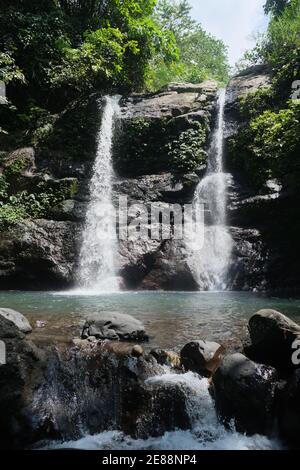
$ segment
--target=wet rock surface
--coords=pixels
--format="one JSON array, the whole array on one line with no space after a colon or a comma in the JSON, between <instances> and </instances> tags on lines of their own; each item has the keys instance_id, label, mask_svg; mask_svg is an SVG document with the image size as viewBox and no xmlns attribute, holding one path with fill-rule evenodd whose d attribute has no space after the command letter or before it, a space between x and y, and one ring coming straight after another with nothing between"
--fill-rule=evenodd
<instances>
[{"instance_id":1,"label":"wet rock surface","mask_svg":"<svg viewBox=\"0 0 300 470\"><path fill-rule=\"evenodd\" d=\"M89 185L96 148L96 135L104 97L94 95L75 104L54 119L53 126L54 132L36 149L30 148L18 149L6 157L7 164L17 159L26 159L26 167L18 179L21 187L15 189L38 190L39 185L62 200L49 209L43 220L24 221L0 233L0 278L1 288L52 289L63 289L74 285L84 222L89 199ZM117 208L119 196L127 196L129 204L134 203L149 204L153 202L169 204L183 204L191 202L196 188L205 171L210 129L215 118L215 109L217 94L217 83L205 82L199 85L185 84L173 84L160 93L147 95L134 95L121 100L122 112L115 129L114 162L116 173L114 184L114 202ZM120 242L118 263L119 274L124 277L124 287L138 289L182 289L193 290L197 289L192 272L184 259L185 249L171 240L165 240L155 239Z\"/></svg>"},{"instance_id":2,"label":"wet rock surface","mask_svg":"<svg viewBox=\"0 0 300 470\"><path fill-rule=\"evenodd\" d=\"M12 227L6 232L2 232L0 236L0 268L1 288L20 287L31 290L35 290L46 286L49 288L59 288L70 286L74 279L74 273L81 231L81 227L71 222L58 222L50 220L37 220L33 221L25 221Z\"/></svg>"},{"instance_id":3,"label":"wet rock surface","mask_svg":"<svg viewBox=\"0 0 300 470\"><path fill-rule=\"evenodd\" d=\"M214 342L200 341L189 342L181 351L180 355L182 364L187 371L192 371L204 376L211 376L218 368L221 362L223 356L225 352L225 348L219 344Z\"/></svg>"},{"instance_id":4,"label":"wet rock surface","mask_svg":"<svg viewBox=\"0 0 300 470\"><path fill-rule=\"evenodd\" d=\"M300 366L292 363L292 357L296 348L292 348L296 341L300 343L300 326L279 312L272 310L261 310L252 317L249 322L249 329L251 344L245 347L245 352L248 357L258 362L273 366L284 373L286 373Z\"/></svg>"},{"instance_id":5,"label":"wet rock surface","mask_svg":"<svg viewBox=\"0 0 300 470\"><path fill-rule=\"evenodd\" d=\"M5 342L7 349L7 364L0 366L0 430L3 437L1 447L6 449L42 446L48 441L76 440L82 437L82 429L89 434L96 434L109 429L118 430L136 439L160 436L169 431L191 429L193 416L190 406L202 406L199 395L201 386L199 380L213 373L211 391L220 420L228 427L234 426L237 431L251 435L256 434L271 435L277 421L280 434L287 446L297 446L299 442L299 369L294 372L287 372L285 381L279 379L279 375L275 368L257 363L239 353L226 356L222 359L224 348L218 344L198 340L187 344L179 355L171 351L153 350L148 354L145 348L136 342L129 342L132 333L140 332L140 324L129 316L112 314L108 324L101 313L102 323L96 325L100 332L100 336L93 331L91 337L86 329L94 326L93 322L86 324L84 330L86 339L67 337L63 343L53 338L36 346L37 336L22 333L13 322L0 315L0 340ZM120 341L104 339L103 328L112 326ZM294 329L287 319L275 311L276 319ZM214 413L213 409L204 408L194 413ZM258 329L257 338L264 336L264 330ZM193 371L184 374L184 368Z\"/></svg>"},{"instance_id":6,"label":"wet rock surface","mask_svg":"<svg viewBox=\"0 0 300 470\"><path fill-rule=\"evenodd\" d=\"M220 417L226 424L234 423L238 431L250 434L271 434L274 417L275 394L277 378L277 373L274 368L257 364L247 358L241 354L234 354L224 358L220 367L213 376L214 394L216 402L216 406Z\"/></svg>"},{"instance_id":7,"label":"wet rock surface","mask_svg":"<svg viewBox=\"0 0 300 470\"><path fill-rule=\"evenodd\" d=\"M104 312L98 314L90 315L83 328L81 337L85 339L92 337L103 340L106 339L110 340L137 341L145 341L149 340L142 323L129 315L114 313Z\"/></svg>"}]
</instances>

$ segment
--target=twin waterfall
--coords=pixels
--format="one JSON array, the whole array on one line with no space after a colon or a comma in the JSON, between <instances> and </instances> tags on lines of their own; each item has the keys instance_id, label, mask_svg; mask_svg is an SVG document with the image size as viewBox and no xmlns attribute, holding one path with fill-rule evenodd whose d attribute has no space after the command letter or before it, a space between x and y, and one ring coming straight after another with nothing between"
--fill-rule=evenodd
<instances>
[{"instance_id":1,"label":"twin waterfall","mask_svg":"<svg viewBox=\"0 0 300 470\"><path fill-rule=\"evenodd\" d=\"M112 145L115 119L120 111L119 104L119 97L106 97L102 118L97 140L97 153L90 185L90 202L88 207L79 264L78 279L80 289L93 293L110 292L119 290L118 281L116 274L116 256L118 248L116 236L115 222L112 198L112 187L114 175L112 161ZM226 207L227 175L223 173L223 132L224 122L225 90L221 90L219 94L218 107L218 117L209 152L207 173L197 188L193 206L197 208L202 202L206 208L206 222L204 232L204 247L186 244L188 262L194 274L200 290L223 290L227 289L226 278L232 247L232 241L226 225Z\"/></svg>"},{"instance_id":2,"label":"twin waterfall","mask_svg":"<svg viewBox=\"0 0 300 470\"><path fill-rule=\"evenodd\" d=\"M228 175L223 172L224 134L224 111L226 96L226 89L219 91L218 108L218 117L215 129L213 133L211 144L208 157L208 165L206 175L200 183L197 188L193 205L204 204L206 210L203 247L196 249L192 249L189 258L189 263L193 269L200 289L209 291L224 290L227 288L227 273L232 251L232 240L226 225L226 209L227 183Z\"/></svg>"},{"instance_id":3,"label":"twin waterfall","mask_svg":"<svg viewBox=\"0 0 300 470\"><path fill-rule=\"evenodd\" d=\"M101 124L97 138L97 151L93 171L93 175L90 184L90 201L87 212L79 263L78 278L80 287L93 293L101 292L114 291L118 290L118 280L115 274L115 257L117 250L117 246L114 211L112 200L112 187L114 175L112 161L112 147L114 127L114 122L119 112L119 103L120 97L106 97Z\"/></svg>"}]
</instances>

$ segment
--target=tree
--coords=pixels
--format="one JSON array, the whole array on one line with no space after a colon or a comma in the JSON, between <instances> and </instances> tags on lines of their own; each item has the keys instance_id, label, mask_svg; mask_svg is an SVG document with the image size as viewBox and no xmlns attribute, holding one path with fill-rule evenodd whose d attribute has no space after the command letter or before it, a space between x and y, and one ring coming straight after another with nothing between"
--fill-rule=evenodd
<instances>
[{"instance_id":1,"label":"tree","mask_svg":"<svg viewBox=\"0 0 300 470\"><path fill-rule=\"evenodd\" d=\"M177 40L181 39L195 29L197 25L197 22L191 18L190 11L191 13L191 7L188 2L188 0L160 0L157 5L155 12L155 17L161 26L163 30L167 30L172 32Z\"/></svg>"},{"instance_id":2,"label":"tree","mask_svg":"<svg viewBox=\"0 0 300 470\"><path fill-rule=\"evenodd\" d=\"M178 60L170 63L166 62L160 55L155 56L152 62L152 67L149 82L150 88L157 89L173 80L198 83L206 79L212 78L221 83L226 83L229 75L229 68L227 56L227 49L222 41L218 40L206 32L191 16L191 7L187 0L159 0L155 12L154 16L163 31L168 32L174 36L178 50Z\"/></svg>"},{"instance_id":3,"label":"tree","mask_svg":"<svg viewBox=\"0 0 300 470\"><path fill-rule=\"evenodd\" d=\"M286 7L290 2L290 0L267 0L266 5L265 3L264 9L266 14L271 13L272 13L275 17L280 15L284 10Z\"/></svg>"}]
</instances>

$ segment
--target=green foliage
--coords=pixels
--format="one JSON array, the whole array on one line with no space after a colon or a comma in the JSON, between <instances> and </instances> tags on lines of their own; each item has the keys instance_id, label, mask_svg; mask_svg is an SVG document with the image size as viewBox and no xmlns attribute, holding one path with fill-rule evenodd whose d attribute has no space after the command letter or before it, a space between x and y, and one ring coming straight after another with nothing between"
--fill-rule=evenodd
<instances>
[{"instance_id":1,"label":"green foliage","mask_svg":"<svg viewBox=\"0 0 300 470\"><path fill-rule=\"evenodd\" d=\"M276 178L291 189L299 191L300 183L300 106L299 101L290 100L293 81L300 79L300 0L281 1L269 0L265 7L266 12L271 12L271 20L265 37L261 38L256 47L249 55L256 62L266 63L272 71L272 88L262 89L242 100L241 109L245 125L236 137L231 140L232 163L235 168L243 172L250 183L259 188L270 178Z\"/></svg>"},{"instance_id":2,"label":"green foliage","mask_svg":"<svg viewBox=\"0 0 300 470\"><path fill-rule=\"evenodd\" d=\"M16 65L14 60L8 53L2 52L0 50L0 81L2 81L7 84L11 82L18 81L23 83L25 82L25 78L23 74L20 69Z\"/></svg>"},{"instance_id":3,"label":"green foliage","mask_svg":"<svg viewBox=\"0 0 300 470\"><path fill-rule=\"evenodd\" d=\"M261 187L268 179L275 178L279 180L284 184L289 183L293 180L293 186L300 186L300 102L290 102L288 108L282 109L277 112L269 110L265 111L250 121L250 125L241 130L239 134L236 138L231 140L230 146L232 155L232 163L235 168L243 172L251 183L257 187Z\"/></svg>"},{"instance_id":4,"label":"green foliage","mask_svg":"<svg viewBox=\"0 0 300 470\"><path fill-rule=\"evenodd\" d=\"M266 40L267 44L265 51L265 60L270 64L273 69L275 78L275 84L279 94L283 95L287 98L291 92L291 86L293 81L299 79L300 73L300 0L292 0L289 5L278 18L274 18L271 22L268 31Z\"/></svg>"},{"instance_id":5,"label":"green foliage","mask_svg":"<svg viewBox=\"0 0 300 470\"><path fill-rule=\"evenodd\" d=\"M264 9L267 14L269 13L271 13L275 16L282 14L282 13L286 7L290 2L290 0L267 0L265 5L264 8Z\"/></svg>"},{"instance_id":6,"label":"green foliage","mask_svg":"<svg viewBox=\"0 0 300 470\"><path fill-rule=\"evenodd\" d=\"M65 200L74 197L77 191L77 185L75 181L71 181L65 180L58 184L43 182L38 183L35 187L30 188L30 190L20 190L16 192L13 189L13 184L10 179L11 173L0 176L0 226L2 230L7 228L10 225L21 221L27 219L47 218L52 208L58 205ZM17 170L14 164L15 172Z\"/></svg>"},{"instance_id":7,"label":"green foliage","mask_svg":"<svg viewBox=\"0 0 300 470\"><path fill-rule=\"evenodd\" d=\"M275 104L274 93L272 87L268 87L259 89L254 93L250 93L245 97L241 99L240 104L241 112L243 119L249 120L253 118L257 117L263 112L271 108Z\"/></svg>"},{"instance_id":8,"label":"green foliage","mask_svg":"<svg viewBox=\"0 0 300 470\"><path fill-rule=\"evenodd\" d=\"M179 54L178 59L169 63L159 55L154 57L148 81L148 87L153 90L157 90L171 81L198 83L206 79L214 79L223 84L227 83L229 76L229 67L227 59L227 49L222 41L216 39L204 31L200 24L199 24L191 18L191 7L187 0L159 0L155 13L155 17L161 28L165 32L169 32L174 35Z\"/></svg>"},{"instance_id":9,"label":"green foliage","mask_svg":"<svg viewBox=\"0 0 300 470\"><path fill-rule=\"evenodd\" d=\"M188 123L182 123L175 119L148 119L138 118L132 120L124 121L122 131L116 140L115 145L115 165L119 174L126 176L133 176L159 173L165 171L172 171L176 173L183 174L194 171L199 165L205 162L206 156L204 151L207 135L207 130L206 125L198 122Z\"/></svg>"},{"instance_id":10,"label":"green foliage","mask_svg":"<svg viewBox=\"0 0 300 470\"><path fill-rule=\"evenodd\" d=\"M200 123L194 122L192 127L179 133L177 139L172 139L167 145L169 159L174 170L175 171L182 174L195 171L197 167L206 162L206 154L204 150L207 134L205 127Z\"/></svg>"}]
</instances>

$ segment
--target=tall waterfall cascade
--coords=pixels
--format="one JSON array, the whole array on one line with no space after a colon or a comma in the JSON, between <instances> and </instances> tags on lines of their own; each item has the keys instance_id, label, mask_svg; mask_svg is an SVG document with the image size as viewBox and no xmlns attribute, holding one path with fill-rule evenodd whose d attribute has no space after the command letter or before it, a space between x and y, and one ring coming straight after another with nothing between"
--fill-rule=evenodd
<instances>
[{"instance_id":1,"label":"tall waterfall cascade","mask_svg":"<svg viewBox=\"0 0 300 470\"><path fill-rule=\"evenodd\" d=\"M227 187L230 176L224 172L223 167L224 145L224 112L226 96L226 90L222 89L219 93L218 104L218 116L208 155L208 165L206 175L199 184L194 199L194 206L204 203L205 209L205 213L204 242L200 249L194 245L189 254L189 262L195 274L200 290L214 291L215 290L225 290L227 287L227 275L232 249L232 240L226 222Z\"/></svg>"},{"instance_id":2,"label":"tall waterfall cascade","mask_svg":"<svg viewBox=\"0 0 300 470\"><path fill-rule=\"evenodd\" d=\"M90 202L88 207L80 254L78 274L79 287L96 293L101 292L114 291L118 290L118 281L115 267L117 248L116 228L115 213L112 201L112 186L114 174L112 162L112 146L115 120L118 115L120 110L119 105L120 97L116 96L112 97L108 96L105 99L105 103L97 139L97 151L90 186Z\"/></svg>"}]
</instances>

